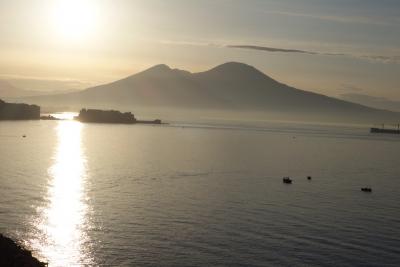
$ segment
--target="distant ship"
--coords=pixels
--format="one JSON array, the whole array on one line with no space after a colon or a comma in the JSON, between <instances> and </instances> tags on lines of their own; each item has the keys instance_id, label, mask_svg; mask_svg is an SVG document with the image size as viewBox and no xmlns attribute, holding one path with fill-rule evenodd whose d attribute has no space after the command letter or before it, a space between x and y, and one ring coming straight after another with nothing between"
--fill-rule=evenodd
<instances>
[{"instance_id":1,"label":"distant ship","mask_svg":"<svg viewBox=\"0 0 400 267\"><path fill-rule=\"evenodd\" d=\"M389 128L385 128L385 126L386 125L382 124L382 128L370 128L370 132L373 133L383 133L396 134L400 134L400 124L397 125L397 129Z\"/></svg>"}]
</instances>

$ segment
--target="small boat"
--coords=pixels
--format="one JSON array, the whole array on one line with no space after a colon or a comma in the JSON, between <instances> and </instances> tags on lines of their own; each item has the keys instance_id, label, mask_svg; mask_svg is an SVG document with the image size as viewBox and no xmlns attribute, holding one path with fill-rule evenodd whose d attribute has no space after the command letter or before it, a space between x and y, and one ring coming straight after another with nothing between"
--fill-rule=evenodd
<instances>
[{"instance_id":1,"label":"small boat","mask_svg":"<svg viewBox=\"0 0 400 267\"><path fill-rule=\"evenodd\" d=\"M372 192L372 188L367 187L363 187L362 189L361 187L361 191L366 192Z\"/></svg>"},{"instance_id":2,"label":"small boat","mask_svg":"<svg viewBox=\"0 0 400 267\"><path fill-rule=\"evenodd\" d=\"M292 183L292 179L291 181L290 177L284 177L283 179L283 183L290 184Z\"/></svg>"},{"instance_id":3,"label":"small boat","mask_svg":"<svg viewBox=\"0 0 400 267\"><path fill-rule=\"evenodd\" d=\"M400 124L397 124L397 129L389 128L385 128L385 126L383 123L381 128L373 127L374 128L370 128L370 132L373 133L381 133L396 134L400 134Z\"/></svg>"}]
</instances>

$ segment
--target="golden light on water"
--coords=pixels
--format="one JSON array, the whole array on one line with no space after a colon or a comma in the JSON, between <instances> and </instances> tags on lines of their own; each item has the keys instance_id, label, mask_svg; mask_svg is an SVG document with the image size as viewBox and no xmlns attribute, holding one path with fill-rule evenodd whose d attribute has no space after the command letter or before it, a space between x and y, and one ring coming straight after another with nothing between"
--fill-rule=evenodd
<instances>
[{"instance_id":1,"label":"golden light on water","mask_svg":"<svg viewBox=\"0 0 400 267\"><path fill-rule=\"evenodd\" d=\"M78 113L76 112L58 112L60 113L55 113L49 114L52 116L58 119L65 120L73 120L75 116L78 116Z\"/></svg>"},{"instance_id":2,"label":"golden light on water","mask_svg":"<svg viewBox=\"0 0 400 267\"><path fill-rule=\"evenodd\" d=\"M84 231L87 224L87 208L85 191L86 171L85 158L81 144L81 133L83 125L81 123L73 121L60 121L56 129L57 133L58 142L53 164L49 170L50 181L48 185L47 200L48 205L39 212L41 217L38 221L38 235L42 237L36 240L33 245L38 253L53 266L75 266L83 263L88 264L88 258L85 254L84 243L87 238Z\"/></svg>"}]
</instances>

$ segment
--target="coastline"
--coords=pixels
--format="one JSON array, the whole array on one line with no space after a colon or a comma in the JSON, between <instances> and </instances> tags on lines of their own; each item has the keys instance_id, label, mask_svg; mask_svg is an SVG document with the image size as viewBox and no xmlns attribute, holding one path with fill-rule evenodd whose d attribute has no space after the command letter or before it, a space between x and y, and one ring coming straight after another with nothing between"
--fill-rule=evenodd
<instances>
[{"instance_id":1,"label":"coastline","mask_svg":"<svg viewBox=\"0 0 400 267\"><path fill-rule=\"evenodd\" d=\"M48 266L48 264L40 261L36 258L32 256L32 252L23 247L10 238L0 234L0 266L20 266L39 267L43 267Z\"/></svg>"}]
</instances>

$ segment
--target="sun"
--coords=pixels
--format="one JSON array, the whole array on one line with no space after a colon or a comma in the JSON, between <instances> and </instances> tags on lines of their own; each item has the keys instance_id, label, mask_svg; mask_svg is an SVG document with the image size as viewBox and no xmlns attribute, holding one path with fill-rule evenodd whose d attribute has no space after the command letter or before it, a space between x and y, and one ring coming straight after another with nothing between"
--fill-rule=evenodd
<instances>
[{"instance_id":1,"label":"sun","mask_svg":"<svg viewBox=\"0 0 400 267\"><path fill-rule=\"evenodd\" d=\"M56 0L54 4L53 19L53 23L56 33L60 38L71 41L80 41L89 39L94 33L96 29L97 23L97 14L96 5L93 0Z\"/></svg>"}]
</instances>

